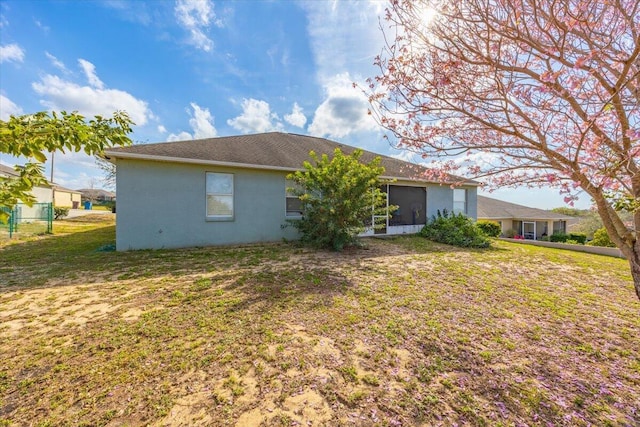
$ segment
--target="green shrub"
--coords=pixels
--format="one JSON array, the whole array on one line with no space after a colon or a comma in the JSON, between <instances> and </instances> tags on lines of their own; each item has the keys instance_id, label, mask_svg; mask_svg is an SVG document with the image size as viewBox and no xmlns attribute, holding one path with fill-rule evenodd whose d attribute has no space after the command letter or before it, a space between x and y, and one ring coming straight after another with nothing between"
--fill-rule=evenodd
<instances>
[{"instance_id":1,"label":"green shrub","mask_svg":"<svg viewBox=\"0 0 640 427\"><path fill-rule=\"evenodd\" d=\"M505 232L505 237L510 238L514 238L518 233L517 231L513 229L510 229Z\"/></svg>"},{"instance_id":2,"label":"green shrub","mask_svg":"<svg viewBox=\"0 0 640 427\"><path fill-rule=\"evenodd\" d=\"M605 228L604 227L599 229L594 232L594 238L586 245L594 246L611 247L615 247L615 244L611 240Z\"/></svg>"},{"instance_id":3,"label":"green shrub","mask_svg":"<svg viewBox=\"0 0 640 427\"><path fill-rule=\"evenodd\" d=\"M576 240L571 239L567 239L564 243L566 244L570 244L575 245L582 244Z\"/></svg>"},{"instance_id":4,"label":"green shrub","mask_svg":"<svg viewBox=\"0 0 640 427\"><path fill-rule=\"evenodd\" d=\"M65 217L69 214L69 208L65 207L54 207L54 219L56 220L61 219Z\"/></svg>"},{"instance_id":5,"label":"green shrub","mask_svg":"<svg viewBox=\"0 0 640 427\"><path fill-rule=\"evenodd\" d=\"M553 242L558 242L562 243L567 242L565 241L569 239L569 235L559 232L555 232L557 233L553 233L550 237L550 241Z\"/></svg>"},{"instance_id":6,"label":"green shrub","mask_svg":"<svg viewBox=\"0 0 640 427\"><path fill-rule=\"evenodd\" d=\"M550 240L549 236L545 235L541 236L538 240L548 242Z\"/></svg>"},{"instance_id":7,"label":"green shrub","mask_svg":"<svg viewBox=\"0 0 640 427\"><path fill-rule=\"evenodd\" d=\"M568 238L569 239L577 242L577 244L585 244L586 242L586 237L587 239L586 233L581 233L571 232L573 233L569 233Z\"/></svg>"},{"instance_id":8,"label":"green shrub","mask_svg":"<svg viewBox=\"0 0 640 427\"><path fill-rule=\"evenodd\" d=\"M501 226L498 222L486 220L479 220L476 224L477 227L484 232L484 234L490 237L499 237L502 232Z\"/></svg>"},{"instance_id":9,"label":"green shrub","mask_svg":"<svg viewBox=\"0 0 640 427\"><path fill-rule=\"evenodd\" d=\"M461 247L485 248L490 246L490 241L480 228L469 218L462 214L449 214L445 209L442 214L438 211L437 216L433 216L431 220L424 226L420 233L424 237L430 240Z\"/></svg>"},{"instance_id":10,"label":"green shrub","mask_svg":"<svg viewBox=\"0 0 640 427\"><path fill-rule=\"evenodd\" d=\"M305 161L303 165L304 170L286 176L297 184L297 188L288 188L287 191L299 197L302 204L303 218L287 221L300 231L302 242L339 251L348 246L357 244L357 236L371 223L372 215L382 216L394 211L396 206L386 206L387 196L380 188L384 181L379 177L386 170L380 165L381 159L377 157L367 164L360 162L362 150L356 150L347 156L339 149L335 149L332 160L325 153L320 157L312 151L310 155L315 164Z\"/></svg>"}]
</instances>

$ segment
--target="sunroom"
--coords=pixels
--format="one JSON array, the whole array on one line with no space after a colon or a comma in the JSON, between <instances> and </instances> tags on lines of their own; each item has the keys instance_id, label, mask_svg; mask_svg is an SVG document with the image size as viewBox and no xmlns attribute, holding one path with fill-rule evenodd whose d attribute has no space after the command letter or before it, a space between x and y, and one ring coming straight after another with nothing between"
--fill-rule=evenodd
<instances>
[{"instance_id":1,"label":"sunroom","mask_svg":"<svg viewBox=\"0 0 640 427\"><path fill-rule=\"evenodd\" d=\"M418 233L423 228L426 223L427 188L422 186L418 186L391 184L385 184L381 190L387 194L387 207L392 206L398 207L390 217L383 215L372 215L371 224L376 224L380 226L374 229L370 227L362 234L363 236L383 234L389 235Z\"/></svg>"}]
</instances>

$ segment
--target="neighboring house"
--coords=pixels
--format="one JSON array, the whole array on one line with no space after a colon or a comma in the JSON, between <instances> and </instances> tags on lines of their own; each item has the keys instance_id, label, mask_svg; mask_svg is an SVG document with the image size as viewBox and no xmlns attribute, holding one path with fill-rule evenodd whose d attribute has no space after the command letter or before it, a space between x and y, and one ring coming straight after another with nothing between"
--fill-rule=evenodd
<instances>
[{"instance_id":1,"label":"neighboring house","mask_svg":"<svg viewBox=\"0 0 640 427\"><path fill-rule=\"evenodd\" d=\"M93 202L108 202L115 201L116 195L114 192L109 191L102 189L79 189L78 192L82 193L83 199Z\"/></svg>"},{"instance_id":2,"label":"neighboring house","mask_svg":"<svg viewBox=\"0 0 640 427\"><path fill-rule=\"evenodd\" d=\"M116 245L118 250L185 247L276 241L300 237L294 227L285 227L288 219L300 218L300 201L285 190L293 185L286 178L287 174L302 169L303 161L310 160L309 151L331 155L337 147L349 154L356 148L321 138L275 132L270 133L140 145L106 150L106 157L117 164L118 215L116 229ZM459 211L476 218L476 199L478 183L451 176L451 182L443 185L421 178L426 168L389 157L380 156L386 171L383 177L397 180L387 186L388 205L399 205L398 209L383 230L376 230L375 234L397 234L418 232L430 217L440 210ZM365 151L360 160L368 162L378 155ZM455 182L464 184L454 190L450 184ZM366 235L374 234L374 230L367 230Z\"/></svg>"},{"instance_id":3,"label":"neighboring house","mask_svg":"<svg viewBox=\"0 0 640 427\"><path fill-rule=\"evenodd\" d=\"M495 199L482 196L477 196L477 216L478 220L490 220L498 222L501 226L502 230L502 235L505 236L511 230L517 235L523 236L526 239L539 240L543 237L556 233L567 233L567 221L574 219L574 217L560 214L550 211L528 207Z\"/></svg>"},{"instance_id":4,"label":"neighboring house","mask_svg":"<svg viewBox=\"0 0 640 427\"><path fill-rule=\"evenodd\" d=\"M72 190L61 186L57 184L52 184L51 186L53 190L53 207L65 207L75 209L79 209L81 204L81 200L82 194L80 191Z\"/></svg>"},{"instance_id":5,"label":"neighboring house","mask_svg":"<svg viewBox=\"0 0 640 427\"><path fill-rule=\"evenodd\" d=\"M25 219L46 217L46 215L41 211L48 208L41 204L53 203L53 190L47 183L42 185L33 187L31 192L35 199L35 204L31 207L21 203L16 208L18 211L18 219ZM0 177L9 178L15 178L19 177L19 173L14 168L0 164Z\"/></svg>"}]
</instances>

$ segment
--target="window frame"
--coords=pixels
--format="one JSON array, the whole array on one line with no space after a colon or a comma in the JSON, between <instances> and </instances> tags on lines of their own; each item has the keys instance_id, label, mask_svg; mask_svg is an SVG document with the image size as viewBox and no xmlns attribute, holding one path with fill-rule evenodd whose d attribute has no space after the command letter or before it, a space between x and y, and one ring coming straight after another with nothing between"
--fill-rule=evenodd
<instances>
[{"instance_id":1,"label":"window frame","mask_svg":"<svg viewBox=\"0 0 640 427\"><path fill-rule=\"evenodd\" d=\"M287 203L288 199L298 199L300 198L287 191L287 188L299 187L300 186L294 182L296 181L290 180L285 177L285 184L284 188L285 196L285 204L284 208L285 218L292 219L299 219L303 217L302 209L297 213L289 213L288 207ZM297 212L299 211L294 211Z\"/></svg>"},{"instance_id":2,"label":"window frame","mask_svg":"<svg viewBox=\"0 0 640 427\"><path fill-rule=\"evenodd\" d=\"M233 221L235 217L235 174L227 172L205 172L205 218L209 221ZM209 196L218 196L231 197L231 214L209 214L208 207L208 200ZM227 176L231 177L231 193L216 193L208 191L207 183L210 176L217 176L215 175Z\"/></svg>"},{"instance_id":3,"label":"window frame","mask_svg":"<svg viewBox=\"0 0 640 427\"><path fill-rule=\"evenodd\" d=\"M459 213L463 213L461 214L467 215L467 200L468 196L466 188L454 188L453 191L452 198L453 200L452 213L457 215ZM464 199L462 201L456 200L456 194L462 194L464 195ZM463 203L463 209L461 210L456 210L456 204Z\"/></svg>"}]
</instances>

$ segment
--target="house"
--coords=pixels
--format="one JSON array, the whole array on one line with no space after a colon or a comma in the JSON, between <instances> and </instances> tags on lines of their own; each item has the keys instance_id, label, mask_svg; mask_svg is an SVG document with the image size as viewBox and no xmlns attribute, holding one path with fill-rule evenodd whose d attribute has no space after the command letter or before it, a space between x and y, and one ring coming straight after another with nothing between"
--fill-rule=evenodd
<instances>
[{"instance_id":1,"label":"house","mask_svg":"<svg viewBox=\"0 0 640 427\"><path fill-rule=\"evenodd\" d=\"M82 194L80 191L72 190L59 185L60 184L50 184L53 191L53 207L63 207L75 209L79 209L81 204L81 200Z\"/></svg>"},{"instance_id":2,"label":"house","mask_svg":"<svg viewBox=\"0 0 640 427\"><path fill-rule=\"evenodd\" d=\"M109 191L102 189L80 189L76 190L82 193L83 199L88 201L95 202L110 202L115 201L116 195L114 192Z\"/></svg>"},{"instance_id":3,"label":"house","mask_svg":"<svg viewBox=\"0 0 640 427\"><path fill-rule=\"evenodd\" d=\"M48 211L53 201L53 189L47 184L42 184L32 188L31 192L35 199L34 205L30 206L20 203L15 207L17 214L15 221L20 222L28 220L45 218L49 215ZM5 178L16 178L20 176L18 172L14 168L0 164L0 177Z\"/></svg>"},{"instance_id":4,"label":"house","mask_svg":"<svg viewBox=\"0 0 640 427\"><path fill-rule=\"evenodd\" d=\"M567 221L574 219L573 217L545 210L528 207L491 198L482 196L477 196L477 216L478 220L490 220L498 222L501 226L502 230L502 236L513 234L522 236L526 239L539 240L543 237L556 233L567 233Z\"/></svg>"},{"instance_id":5,"label":"house","mask_svg":"<svg viewBox=\"0 0 640 427\"><path fill-rule=\"evenodd\" d=\"M53 192L51 187L47 184L42 185L33 187L32 192L33 195L36 200L35 203L53 203ZM16 178L20 176L18 172L12 167L0 164L0 177L7 178Z\"/></svg>"},{"instance_id":6,"label":"house","mask_svg":"<svg viewBox=\"0 0 640 427\"><path fill-rule=\"evenodd\" d=\"M332 154L337 147L350 154L355 148L322 138L275 132L270 133L140 145L106 150L105 157L117 165L118 215L116 229L116 245L118 250L153 248L167 248L277 241L299 237L294 227L285 227L288 219L299 218L301 214L299 200L285 190L293 185L285 179L289 173L302 169L303 161L310 160L309 152ZM386 177L397 180L386 186L388 204L400 206L393 217L387 220L384 230L375 230L376 234L417 233L437 210L459 211L476 218L476 196L478 183L451 176L450 183L461 184L456 189L422 178L426 168L381 155ZM365 151L360 160L370 162L377 154ZM374 230L368 230L365 235L374 235Z\"/></svg>"}]
</instances>

